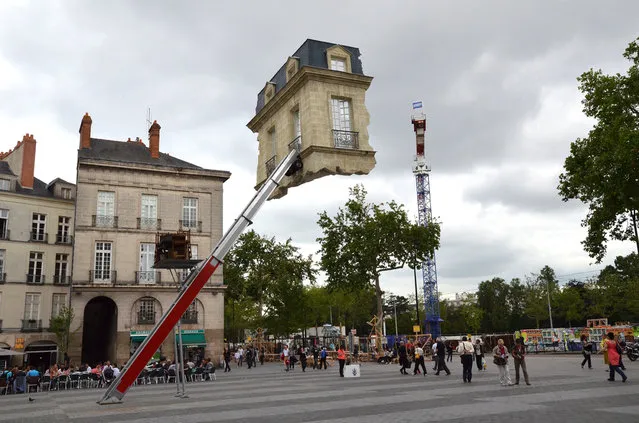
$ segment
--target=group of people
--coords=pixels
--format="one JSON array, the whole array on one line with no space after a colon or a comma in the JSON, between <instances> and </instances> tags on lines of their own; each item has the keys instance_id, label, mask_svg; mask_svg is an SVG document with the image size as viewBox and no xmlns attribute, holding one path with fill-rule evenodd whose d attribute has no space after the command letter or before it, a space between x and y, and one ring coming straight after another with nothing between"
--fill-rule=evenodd
<instances>
[{"instance_id":1,"label":"group of people","mask_svg":"<svg viewBox=\"0 0 639 423\"><path fill-rule=\"evenodd\" d=\"M625 368L623 361L623 353L624 341L615 336L613 332L609 332L601 343L601 351L603 354L604 364L609 366L609 376L608 381L615 382L615 374L618 373L622 378L622 382L627 382L627 377L624 372ZM593 352L593 343L589 340L587 335L583 334L581 337L583 360L581 364L582 369L587 364L589 369L592 369L592 363L591 356Z\"/></svg>"},{"instance_id":2,"label":"group of people","mask_svg":"<svg viewBox=\"0 0 639 423\"><path fill-rule=\"evenodd\" d=\"M452 352L456 351L460 357L462 365L462 379L464 383L471 383L473 367L475 363L478 371L487 369L481 340L477 339L474 344L465 335L455 349L450 342L445 343L439 336L434 343L426 345L431 347L434 364L433 370L435 375L439 375L443 371L449 376L451 372L446 363L452 360ZM502 338L493 350L493 362L498 367L500 374L500 383L505 386L518 385L522 373L526 384L530 385L525 359L526 349L522 338L516 340L515 346L510 354ZM400 374L409 375L407 369L411 369L411 360L414 364L413 375L422 374L426 377L427 372L424 360L425 346L419 342L413 345L410 341L406 343L402 340L397 348L397 352L400 366ZM512 383L508 367L509 358L511 355L514 361L516 382Z\"/></svg>"},{"instance_id":3,"label":"group of people","mask_svg":"<svg viewBox=\"0 0 639 423\"><path fill-rule=\"evenodd\" d=\"M237 367L243 367L243 363L246 362L249 369L257 366L258 358L261 365L263 365L265 360L265 351L264 347L258 350L255 346L250 345L245 349L241 346L236 349L233 353L230 348L225 348L223 352L224 370L225 373L231 371L230 363L234 358Z\"/></svg>"}]
</instances>

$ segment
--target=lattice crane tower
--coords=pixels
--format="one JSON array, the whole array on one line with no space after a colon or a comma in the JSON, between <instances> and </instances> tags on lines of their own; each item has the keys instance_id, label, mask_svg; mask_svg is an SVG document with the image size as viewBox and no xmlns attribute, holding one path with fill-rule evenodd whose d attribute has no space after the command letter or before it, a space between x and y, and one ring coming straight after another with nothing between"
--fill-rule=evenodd
<instances>
[{"instance_id":1,"label":"lattice crane tower","mask_svg":"<svg viewBox=\"0 0 639 423\"><path fill-rule=\"evenodd\" d=\"M416 155L414 159L413 172L415 174L418 212L418 220L419 224L427 227L432 221L431 196L429 174L431 170L426 160L425 147L426 119L422 107L422 101L413 103L412 123L416 134ZM430 333L435 340L440 334L440 321L438 290L436 265L435 254L422 263L423 286L426 318L425 316L426 333Z\"/></svg>"}]
</instances>

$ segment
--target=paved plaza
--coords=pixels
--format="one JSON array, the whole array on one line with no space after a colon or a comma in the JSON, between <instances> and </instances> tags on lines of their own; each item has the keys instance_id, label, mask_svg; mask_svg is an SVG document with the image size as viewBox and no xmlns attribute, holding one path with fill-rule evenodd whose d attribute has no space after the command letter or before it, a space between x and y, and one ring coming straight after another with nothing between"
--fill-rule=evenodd
<instances>
[{"instance_id":1,"label":"paved plaza","mask_svg":"<svg viewBox=\"0 0 639 423\"><path fill-rule=\"evenodd\" d=\"M95 404L104 391L100 389L88 389L32 394L33 401L29 403L27 395L12 395L0 397L0 422L123 422L136 423L169 422L191 423L206 422L294 422L351 423L398 422L415 423L442 421L471 423L494 422L524 423L545 422L562 422L599 423L610 419L636 421L639 417L639 364L627 362L628 383L608 382L601 356L595 356L595 369L580 369L580 356L529 356L528 363L532 385L500 387L497 369L491 364L486 372L474 372L472 384L464 384L461 379L461 366L457 355L449 365L453 375L434 376L428 361L428 376L403 376L396 365L363 364L360 378L339 378L336 365L326 371L284 372L279 365L269 364L252 369L234 367L230 375L217 371L217 381L187 384L188 399L175 398L175 384L132 387L122 403L102 406Z\"/></svg>"}]
</instances>

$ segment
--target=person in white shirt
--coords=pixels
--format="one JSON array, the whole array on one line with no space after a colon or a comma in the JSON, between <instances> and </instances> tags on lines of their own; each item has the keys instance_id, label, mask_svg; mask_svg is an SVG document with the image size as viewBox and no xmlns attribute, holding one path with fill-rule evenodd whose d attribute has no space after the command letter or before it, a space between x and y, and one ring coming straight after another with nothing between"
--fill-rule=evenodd
<instances>
[{"instance_id":1,"label":"person in white shirt","mask_svg":"<svg viewBox=\"0 0 639 423\"><path fill-rule=\"evenodd\" d=\"M283 353L282 351L285 367L285 369L288 373L289 369L290 363L289 355L290 357L290 352L287 345L284 345Z\"/></svg>"},{"instance_id":2,"label":"person in white shirt","mask_svg":"<svg viewBox=\"0 0 639 423\"><path fill-rule=\"evenodd\" d=\"M433 359L435 364L434 365L433 370L436 371L438 370L437 348L437 343L433 341L432 346L432 353Z\"/></svg>"},{"instance_id":3,"label":"person in white shirt","mask_svg":"<svg viewBox=\"0 0 639 423\"><path fill-rule=\"evenodd\" d=\"M117 364L114 363L112 367L114 375L114 377L118 377L120 373L120 371L117 365Z\"/></svg>"},{"instance_id":4,"label":"person in white shirt","mask_svg":"<svg viewBox=\"0 0 639 423\"><path fill-rule=\"evenodd\" d=\"M419 365L422 368L424 377L426 376L427 372L425 367L424 358L424 351L423 351L421 343L417 343L414 350L415 367L414 370L413 375L416 375L418 371Z\"/></svg>"},{"instance_id":5,"label":"person in white shirt","mask_svg":"<svg viewBox=\"0 0 639 423\"><path fill-rule=\"evenodd\" d=\"M472 375L473 356L474 348L471 342L470 343L465 335L457 348L457 351L460 355L463 368L463 379L464 383L471 383Z\"/></svg>"}]
</instances>

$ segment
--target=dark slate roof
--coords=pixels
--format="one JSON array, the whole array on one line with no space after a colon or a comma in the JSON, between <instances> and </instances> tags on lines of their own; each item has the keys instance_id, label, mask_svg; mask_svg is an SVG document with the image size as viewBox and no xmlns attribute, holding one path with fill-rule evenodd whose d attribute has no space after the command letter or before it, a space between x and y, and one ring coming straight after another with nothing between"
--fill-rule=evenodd
<instances>
[{"instance_id":1,"label":"dark slate roof","mask_svg":"<svg viewBox=\"0 0 639 423\"><path fill-rule=\"evenodd\" d=\"M299 59L299 69L306 66L319 68L329 69L326 53L327 49L338 44L309 39L307 39L292 56ZM362 65L360 58L360 53L359 48L339 45L351 54L351 70L353 74L357 74L364 75ZM277 72L269 82L275 83L275 93L279 92L286 84L286 62ZM264 88L258 95L256 110L256 115L264 106Z\"/></svg>"},{"instance_id":2,"label":"dark slate roof","mask_svg":"<svg viewBox=\"0 0 639 423\"><path fill-rule=\"evenodd\" d=\"M56 178L47 185L47 189L48 189L52 186L58 183L66 184L74 186L75 184L68 182L60 178Z\"/></svg>"},{"instance_id":3,"label":"dark slate roof","mask_svg":"<svg viewBox=\"0 0 639 423\"><path fill-rule=\"evenodd\" d=\"M34 184L33 189L23 188L19 184L16 184L16 193L27 195L32 195L41 197L45 197L54 198L53 191L48 189L48 184L37 178L34 178Z\"/></svg>"},{"instance_id":4,"label":"dark slate roof","mask_svg":"<svg viewBox=\"0 0 639 423\"><path fill-rule=\"evenodd\" d=\"M157 159L152 158L148 147L142 143L134 142L126 142L91 138L91 148L79 149L79 158L110 161L122 163L133 163L175 168L196 169L204 169L201 167L193 164L176 158L164 153L160 153L160 157Z\"/></svg>"},{"instance_id":5,"label":"dark slate roof","mask_svg":"<svg viewBox=\"0 0 639 423\"><path fill-rule=\"evenodd\" d=\"M0 174L14 176L16 176L12 171L8 163L4 161L0 161Z\"/></svg>"}]
</instances>

